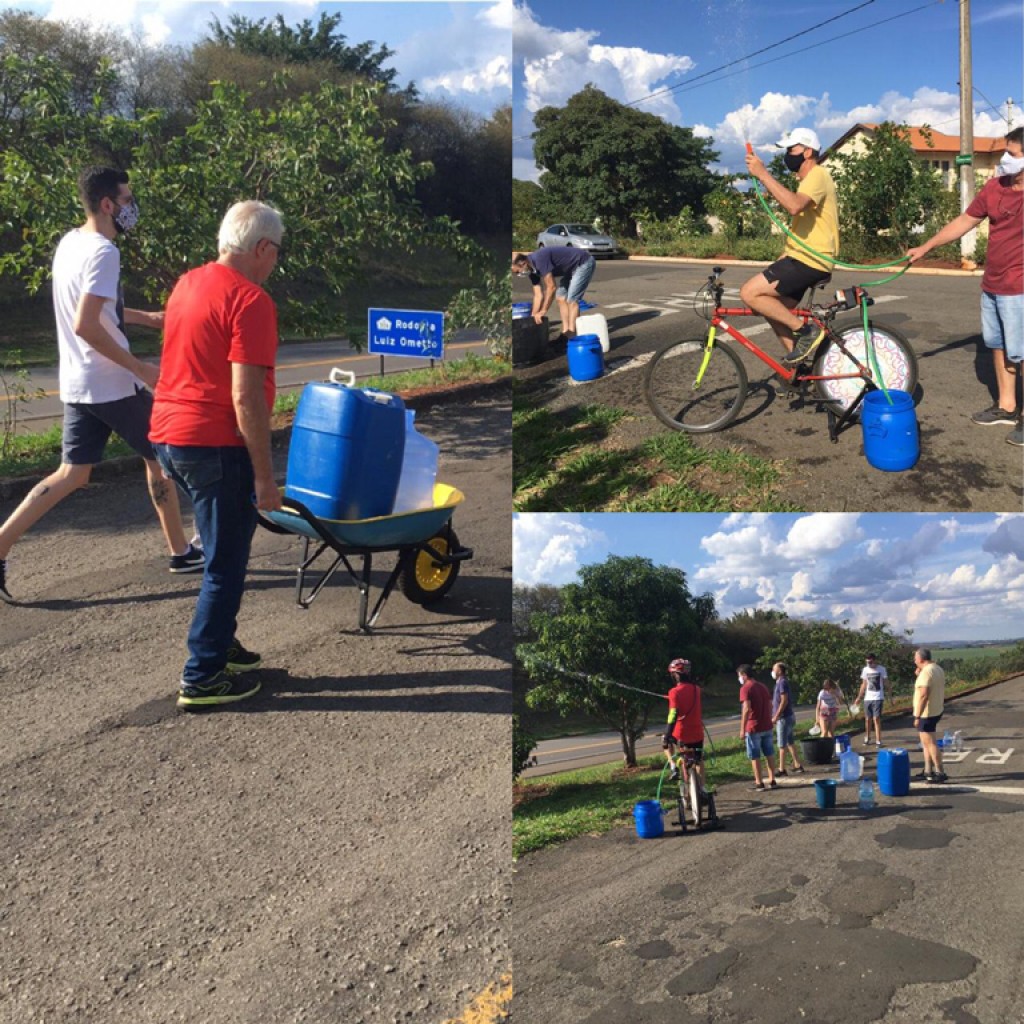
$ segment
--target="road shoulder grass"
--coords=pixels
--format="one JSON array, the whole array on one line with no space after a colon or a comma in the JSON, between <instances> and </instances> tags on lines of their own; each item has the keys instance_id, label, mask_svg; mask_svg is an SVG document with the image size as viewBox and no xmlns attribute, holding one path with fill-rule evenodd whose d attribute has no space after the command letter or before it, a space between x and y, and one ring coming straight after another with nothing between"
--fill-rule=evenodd
<instances>
[{"instance_id":1,"label":"road shoulder grass","mask_svg":"<svg viewBox=\"0 0 1024 1024\"><path fill-rule=\"evenodd\" d=\"M682 432L661 434L636 444L629 441L628 425L636 418L621 409L591 404L553 412L524 402L517 396L513 419L513 469L514 509L519 512L596 511L646 512L661 511L714 512L753 511L802 511L783 497L786 472L783 462L760 458L732 448L706 449Z\"/></svg>"}]
</instances>

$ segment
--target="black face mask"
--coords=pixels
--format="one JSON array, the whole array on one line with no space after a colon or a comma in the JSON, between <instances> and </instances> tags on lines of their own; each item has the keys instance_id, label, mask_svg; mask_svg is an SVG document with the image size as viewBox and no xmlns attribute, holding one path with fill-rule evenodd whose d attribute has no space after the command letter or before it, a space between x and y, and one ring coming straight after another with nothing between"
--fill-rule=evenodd
<instances>
[{"instance_id":1,"label":"black face mask","mask_svg":"<svg viewBox=\"0 0 1024 1024\"><path fill-rule=\"evenodd\" d=\"M805 154L794 154L786 153L784 156L784 163L786 167L790 172L797 173L806 159Z\"/></svg>"}]
</instances>

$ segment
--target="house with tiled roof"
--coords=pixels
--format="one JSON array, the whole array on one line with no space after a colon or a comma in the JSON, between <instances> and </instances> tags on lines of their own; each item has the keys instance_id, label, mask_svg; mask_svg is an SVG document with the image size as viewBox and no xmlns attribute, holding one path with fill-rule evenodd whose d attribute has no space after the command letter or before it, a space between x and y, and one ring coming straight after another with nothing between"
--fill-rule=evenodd
<instances>
[{"instance_id":1,"label":"house with tiled roof","mask_svg":"<svg viewBox=\"0 0 1024 1024\"><path fill-rule=\"evenodd\" d=\"M948 135L929 129L927 134L920 126L908 126L910 135L909 141L917 157L940 173L944 186L952 190L958 182L958 173L955 161L960 152L960 136ZM977 189L991 176L1005 149L1005 136L990 137L974 136L972 152ZM866 140L873 136L879 124L857 123L823 152L823 160L833 153L856 154L864 151Z\"/></svg>"}]
</instances>

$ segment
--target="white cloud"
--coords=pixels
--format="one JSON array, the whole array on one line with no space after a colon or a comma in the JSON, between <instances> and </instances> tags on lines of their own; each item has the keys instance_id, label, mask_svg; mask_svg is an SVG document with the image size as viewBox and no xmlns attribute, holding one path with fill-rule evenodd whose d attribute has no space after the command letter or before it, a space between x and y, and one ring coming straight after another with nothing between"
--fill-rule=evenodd
<instances>
[{"instance_id":1,"label":"white cloud","mask_svg":"<svg viewBox=\"0 0 1024 1024\"><path fill-rule=\"evenodd\" d=\"M590 529L570 516L545 513L519 514L513 518L513 561L515 582L525 584L551 583L559 585L573 581L580 564L579 555L590 546L605 543L606 537L601 531Z\"/></svg>"},{"instance_id":2,"label":"white cloud","mask_svg":"<svg viewBox=\"0 0 1024 1024\"><path fill-rule=\"evenodd\" d=\"M835 551L861 538L864 534L858 524L860 517L857 513L818 513L801 517L792 526L786 539L784 554L788 557L812 561L823 553Z\"/></svg>"},{"instance_id":3,"label":"white cloud","mask_svg":"<svg viewBox=\"0 0 1024 1024\"><path fill-rule=\"evenodd\" d=\"M505 56L496 56L482 68L444 72L438 76L424 78L422 85L426 90L431 91L439 88L455 94L462 92L469 93L490 92L502 89L510 89L512 84L510 59Z\"/></svg>"},{"instance_id":4,"label":"white cloud","mask_svg":"<svg viewBox=\"0 0 1024 1024\"><path fill-rule=\"evenodd\" d=\"M562 31L540 24L527 3L516 5L513 32L513 49L517 59L524 59L525 109L532 113L545 106L560 106L586 84L591 83L611 97L622 102L632 102L650 94L672 77L695 68L695 62L687 56L649 51L636 47L617 47L594 43L599 33L589 30ZM643 104L643 110L679 123L679 112L673 94L666 93Z\"/></svg>"}]
</instances>

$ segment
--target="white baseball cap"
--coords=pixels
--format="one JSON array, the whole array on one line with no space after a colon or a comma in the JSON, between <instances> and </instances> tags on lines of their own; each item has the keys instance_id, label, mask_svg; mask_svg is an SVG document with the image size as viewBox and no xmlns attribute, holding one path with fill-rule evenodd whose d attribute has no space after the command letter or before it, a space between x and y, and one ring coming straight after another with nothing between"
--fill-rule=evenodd
<instances>
[{"instance_id":1,"label":"white baseball cap","mask_svg":"<svg viewBox=\"0 0 1024 1024\"><path fill-rule=\"evenodd\" d=\"M801 145L812 149L817 152L821 152L821 143L816 133L812 130L808 128L796 128L791 131L781 140L776 145L786 150L795 145Z\"/></svg>"}]
</instances>

